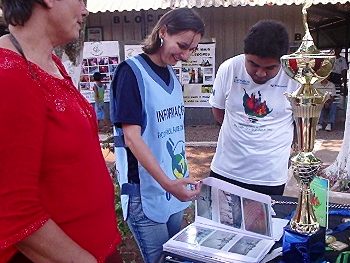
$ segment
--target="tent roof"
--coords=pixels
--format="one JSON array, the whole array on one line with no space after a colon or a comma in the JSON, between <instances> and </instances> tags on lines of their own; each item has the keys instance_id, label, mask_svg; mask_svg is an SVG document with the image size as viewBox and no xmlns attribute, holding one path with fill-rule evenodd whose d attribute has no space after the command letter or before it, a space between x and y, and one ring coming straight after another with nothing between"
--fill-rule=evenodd
<instances>
[{"instance_id":1,"label":"tent roof","mask_svg":"<svg viewBox=\"0 0 350 263\"><path fill-rule=\"evenodd\" d=\"M299 5L303 4L306 0L87 0L87 9L93 13L110 11L111 12L117 11L118 12L135 10L136 11L153 9L155 10L159 9L163 9L183 7L188 7L190 8L195 7L199 8L204 7L217 7L221 6L225 7L232 6L252 6L275 5L289 5L294 4ZM346 3L348 0L312 0L312 4L342 3Z\"/></svg>"},{"instance_id":2,"label":"tent roof","mask_svg":"<svg viewBox=\"0 0 350 263\"><path fill-rule=\"evenodd\" d=\"M308 24L312 35L317 46L320 48L346 47L350 47L350 2L341 4L339 3L335 4L317 5L311 6L308 10Z\"/></svg>"}]
</instances>

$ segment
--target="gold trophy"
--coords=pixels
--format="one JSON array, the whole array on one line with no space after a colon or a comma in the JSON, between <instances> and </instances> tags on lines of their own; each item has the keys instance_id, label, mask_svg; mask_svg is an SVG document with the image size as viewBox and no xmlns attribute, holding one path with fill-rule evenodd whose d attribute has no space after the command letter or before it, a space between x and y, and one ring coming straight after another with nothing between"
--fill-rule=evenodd
<instances>
[{"instance_id":1,"label":"gold trophy","mask_svg":"<svg viewBox=\"0 0 350 263\"><path fill-rule=\"evenodd\" d=\"M314 88L313 84L326 78L330 73L333 67L335 59L334 55L321 52L315 46L307 25L307 9L312 4L306 3L302 10L304 27L306 32L299 49L295 53L281 57L282 66L287 75L300 83L301 87L291 94L285 94L291 103L297 134L297 155L291 159L293 174L297 181L300 188L299 191L298 203L294 217L291 221L289 233L285 232L288 241L284 238L283 249L292 253L291 262L297 262L295 256L295 251L291 252L293 250L293 239L298 240L299 244L305 242L306 252L321 235L324 241L324 233L318 234L317 238L311 236L319 232L320 226L316 219L311 202L311 195L310 184L317 173L321 165L321 160L314 156L313 151L317 125L321 111L325 102L329 98L329 94L324 94ZM301 255L301 259L305 261L305 255ZM305 240L301 241L300 236L304 236ZM295 233L301 234L299 236Z\"/></svg>"}]
</instances>

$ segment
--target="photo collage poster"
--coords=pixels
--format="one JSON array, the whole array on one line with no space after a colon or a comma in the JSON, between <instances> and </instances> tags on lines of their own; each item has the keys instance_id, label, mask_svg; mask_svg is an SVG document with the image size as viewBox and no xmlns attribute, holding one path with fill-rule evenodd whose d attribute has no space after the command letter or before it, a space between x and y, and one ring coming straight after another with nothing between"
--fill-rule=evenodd
<instances>
[{"instance_id":1,"label":"photo collage poster","mask_svg":"<svg viewBox=\"0 0 350 263\"><path fill-rule=\"evenodd\" d=\"M81 94L91 103L95 103L93 87L95 82L92 77L95 72L100 72L103 76L102 83L106 84L105 96L104 101L109 103L110 86L113 76L114 71L120 62L119 47L118 41L104 41L100 42L84 42L83 58L80 77L79 88Z\"/></svg>"},{"instance_id":2,"label":"photo collage poster","mask_svg":"<svg viewBox=\"0 0 350 263\"><path fill-rule=\"evenodd\" d=\"M209 43L200 43L197 49L186 62L182 62L181 75L181 82L184 88L184 98L185 106L190 107L211 107L209 103L209 98L212 92L215 75L215 42Z\"/></svg>"},{"instance_id":3,"label":"photo collage poster","mask_svg":"<svg viewBox=\"0 0 350 263\"><path fill-rule=\"evenodd\" d=\"M215 76L215 42L209 43L200 43L197 49L186 62L179 61L173 67L175 73L183 87L185 107L211 107L208 101L211 93ZM142 45L130 45L126 44L124 47L125 59L136 55L142 53Z\"/></svg>"}]
</instances>

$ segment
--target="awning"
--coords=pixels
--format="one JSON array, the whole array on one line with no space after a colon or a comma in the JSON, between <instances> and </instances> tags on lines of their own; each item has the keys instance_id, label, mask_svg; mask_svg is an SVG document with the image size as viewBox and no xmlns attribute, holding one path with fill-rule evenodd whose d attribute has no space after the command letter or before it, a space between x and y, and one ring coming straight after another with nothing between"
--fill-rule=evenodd
<instances>
[{"instance_id":1,"label":"awning","mask_svg":"<svg viewBox=\"0 0 350 263\"><path fill-rule=\"evenodd\" d=\"M110 11L111 12L115 12L130 11L134 10L136 11L154 9L152 10L163 9L184 7L188 7L190 8L194 7L198 8L205 7L214 7L243 6L253 6L276 5L289 5L293 4L298 5L304 4L305 0L87 0L87 9L93 13ZM348 0L312 0L312 4L323 4L332 3L330 4L340 3L342 4L348 2Z\"/></svg>"}]
</instances>

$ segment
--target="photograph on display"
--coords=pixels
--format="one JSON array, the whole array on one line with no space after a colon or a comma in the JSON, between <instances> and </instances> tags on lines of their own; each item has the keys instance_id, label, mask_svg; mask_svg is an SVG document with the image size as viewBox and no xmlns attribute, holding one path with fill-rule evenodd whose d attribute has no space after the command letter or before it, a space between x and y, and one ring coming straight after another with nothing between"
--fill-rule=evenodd
<instances>
[{"instance_id":1,"label":"photograph on display","mask_svg":"<svg viewBox=\"0 0 350 263\"><path fill-rule=\"evenodd\" d=\"M213 85L202 85L201 88L201 93L206 93L211 94L213 89Z\"/></svg>"},{"instance_id":2,"label":"photograph on display","mask_svg":"<svg viewBox=\"0 0 350 263\"><path fill-rule=\"evenodd\" d=\"M239 196L220 190L218 191L219 201L219 205L220 223L238 228L242 228L242 216L241 203L241 199Z\"/></svg>"},{"instance_id":3,"label":"photograph on display","mask_svg":"<svg viewBox=\"0 0 350 263\"><path fill-rule=\"evenodd\" d=\"M178 233L163 245L163 250L172 253L184 256L190 260L192 259L204 262L222 262L237 263L241 262L250 263L257 263L261 261L273 246L275 242L270 232L271 216L267 209L271 209L271 197L266 195L254 192L212 177L208 177L203 180L201 191L195 203L196 214L194 222ZM202 261L209 258L211 261Z\"/></svg>"},{"instance_id":4,"label":"photograph on display","mask_svg":"<svg viewBox=\"0 0 350 263\"><path fill-rule=\"evenodd\" d=\"M217 230L206 239L201 245L203 246L212 248L220 250L230 242L236 235L232 233L224 231Z\"/></svg>"},{"instance_id":5,"label":"photograph on display","mask_svg":"<svg viewBox=\"0 0 350 263\"><path fill-rule=\"evenodd\" d=\"M229 250L229 252L238 254L242 255L246 255L255 256L253 255L257 252L255 248L256 248L261 239L256 238L252 237L244 236L246 237L243 237L232 246Z\"/></svg>"},{"instance_id":6,"label":"photograph on display","mask_svg":"<svg viewBox=\"0 0 350 263\"><path fill-rule=\"evenodd\" d=\"M188 244L195 245L199 244L209 235L213 232L214 232L214 230L202 227L190 226L183 232L178 236L174 239L177 241L183 242Z\"/></svg>"},{"instance_id":7,"label":"photograph on display","mask_svg":"<svg viewBox=\"0 0 350 263\"><path fill-rule=\"evenodd\" d=\"M243 198L243 203L244 219L245 229L252 232L264 235L268 235L270 234L269 223L270 225L268 214L268 208L266 204L254 200L246 199L248 198Z\"/></svg>"},{"instance_id":8,"label":"photograph on display","mask_svg":"<svg viewBox=\"0 0 350 263\"><path fill-rule=\"evenodd\" d=\"M197 215L208 219L212 219L212 206L211 189L213 188L207 185L202 185L200 194L199 195L196 202Z\"/></svg>"},{"instance_id":9,"label":"photograph on display","mask_svg":"<svg viewBox=\"0 0 350 263\"><path fill-rule=\"evenodd\" d=\"M117 57L109 57L109 64L115 65L119 64L119 58Z\"/></svg>"}]
</instances>

